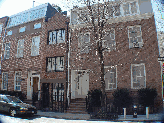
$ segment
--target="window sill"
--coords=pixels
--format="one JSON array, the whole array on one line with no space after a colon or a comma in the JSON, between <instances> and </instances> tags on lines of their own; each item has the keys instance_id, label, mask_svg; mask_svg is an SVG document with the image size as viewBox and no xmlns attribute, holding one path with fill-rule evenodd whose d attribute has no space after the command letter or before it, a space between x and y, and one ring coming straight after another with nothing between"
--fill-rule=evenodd
<instances>
[{"instance_id":1,"label":"window sill","mask_svg":"<svg viewBox=\"0 0 164 123\"><path fill-rule=\"evenodd\" d=\"M39 28L34 28L35 30L40 29L41 29L41 27Z\"/></svg>"},{"instance_id":2,"label":"window sill","mask_svg":"<svg viewBox=\"0 0 164 123\"><path fill-rule=\"evenodd\" d=\"M137 90L143 88L147 88L145 87L139 87L137 88L131 88L131 90Z\"/></svg>"},{"instance_id":3,"label":"window sill","mask_svg":"<svg viewBox=\"0 0 164 123\"><path fill-rule=\"evenodd\" d=\"M19 59L22 58L24 57L22 57L15 57Z\"/></svg>"},{"instance_id":4,"label":"window sill","mask_svg":"<svg viewBox=\"0 0 164 123\"><path fill-rule=\"evenodd\" d=\"M41 54L37 55L33 56L35 55L31 55L31 57L41 56L39 55Z\"/></svg>"},{"instance_id":5,"label":"window sill","mask_svg":"<svg viewBox=\"0 0 164 123\"><path fill-rule=\"evenodd\" d=\"M46 71L46 73L53 73L60 72L64 72L64 70L62 71Z\"/></svg>"},{"instance_id":6,"label":"window sill","mask_svg":"<svg viewBox=\"0 0 164 123\"><path fill-rule=\"evenodd\" d=\"M111 89L104 89L107 91L112 91L117 89L118 88L115 88Z\"/></svg>"}]
</instances>

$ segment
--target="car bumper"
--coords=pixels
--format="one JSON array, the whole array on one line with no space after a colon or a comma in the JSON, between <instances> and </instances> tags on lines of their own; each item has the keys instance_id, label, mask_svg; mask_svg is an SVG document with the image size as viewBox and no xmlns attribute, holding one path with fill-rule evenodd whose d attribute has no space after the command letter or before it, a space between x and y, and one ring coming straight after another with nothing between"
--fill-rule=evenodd
<instances>
[{"instance_id":1,"label":"car bumper","mask_svg":"<svg viewBox=\"0 0 164 123\"><path fill-rule=\"evenodd\" d=\"M33 111L25 110L17 110L17 112L15 113L20 114L37 114L37 110L31 110Z\"/></svg>"}]
</instances>

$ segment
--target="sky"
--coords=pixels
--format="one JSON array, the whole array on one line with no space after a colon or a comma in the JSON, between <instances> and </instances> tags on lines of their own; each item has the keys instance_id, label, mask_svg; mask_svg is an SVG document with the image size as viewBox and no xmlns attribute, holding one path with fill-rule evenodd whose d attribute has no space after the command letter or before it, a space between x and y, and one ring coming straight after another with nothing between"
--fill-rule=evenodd
<instances>
[{"instance_id":1,"label":"sky","mask_svg":"<svg viewBox=\"0 0 164 123\"><path fill-rule=\"evenodd\" d=\"M6 16L10 16L18 13L29 9L33 7L33 2L34 0L0 0L0 18ZM156 23L158 31L164 31L164 4L162 7L161 1L164 1L162 0L151 0L152 2L153 10L155 14ZM80 1L78 0L35 0L34 4L34 7L45 3L55 4L59 6L60 6L63 11L66 11L72 7L69 7L73 5L69 1ZM78 2L73 2L76 4L78 4ZM66 2L64 1L68 1L69 2Z\"/></svg>"}]
</instances>

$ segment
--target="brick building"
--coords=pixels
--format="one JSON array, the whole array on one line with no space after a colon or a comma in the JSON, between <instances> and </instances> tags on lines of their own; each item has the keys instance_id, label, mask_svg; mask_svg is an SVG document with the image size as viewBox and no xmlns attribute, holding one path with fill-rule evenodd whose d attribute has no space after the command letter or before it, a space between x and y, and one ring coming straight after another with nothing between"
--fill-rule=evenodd
<instances>
[{"instance_id":1,"label":"brick building","mask_svg":"<svg viewBox=\"0 0 164 123\"><path fill-rule=\"evenodd\" d=\"M66 37L67 28L66 21L69 21L66 16L59 12L53 7L48 3L41 5L19 13L14 15L10 16L6 27L6 34L3 45L5 50L2 53L2 72L1 79L2 83L1 90L16 91L21 91L26 94L27 100L32 100L33 94L36 94L37 101L42 99L45 108L50 106L51 94L59 91L64 92L66 80L66 67L65 63L66 59Z\"/></svg>"},{"instance_id":2,"label":"brick building","mask_svg":"<svg viewBox=\"0 0 164 123\"><path fill-rule=\"evenodd\" d=\"M151 87L155 87L157 90L159 96L155 99L160 103L156 105L161 106L162 100L162 90L161 71L161 67L158 61L159 51L157 37L156 27L154 18L154 14L152 9L151 0L123 0L125 1L107 2L108 7L106 7L105 19L107 19L107 22L104 27L103 42L103 47L109 48L103 52L104 58L105 80L105 89L108 99L113 100L112 93L118 88L128 88L133 95L137 97L137 90L141 88ZM87 7L77 8L72 9L71 13L70 22L71 43L70 60L70 82L69 91L71 94L71 100L78 98L85 98L88 90L93 90L97 88L101 88L100 78L101 74L101 68L100 64L99 55L96 50L95 50L97 46L93 36L94 34L94 30L89 17L89 13ZM97 15L97 5L91 6L94 17L98 16ZM73 110L71 105L69 112ZM82 110L79 106L78 110ZM96 19L93 21L97 21Z\"/></svg>"},{"instance_id":3,"label":"brick building","mask_svg":"<svg viewBox=\"0 0 164 123\"><path fill-rule=\"evenodd\" d=\"M1 52L2 45L1 45L3 41L4 33L4 28L6 27L8 19L8 17L4 17L0 18L0 50ZM0 74L1 72L1 63L0 65ZM1 88L1 83L0 86Z\"/></svg>"}]
</instances>

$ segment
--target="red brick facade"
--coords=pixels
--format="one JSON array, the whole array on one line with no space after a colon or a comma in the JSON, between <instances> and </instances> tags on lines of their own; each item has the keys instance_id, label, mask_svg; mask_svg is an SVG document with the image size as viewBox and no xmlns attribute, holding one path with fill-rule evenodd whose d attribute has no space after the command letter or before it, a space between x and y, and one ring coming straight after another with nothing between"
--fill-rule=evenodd
<instances>
[{"instance_id":1,"label":"red brick facade","mask_svg":"<svg viewBox=\"0 0 164 123\"><path fill-rule=\"evenodd\" d=\"M155 23L154 19L154 15L153 14L150 18L131 21L120 22L116 23L106 24L104 30L107 30L113 28L115 29L115 34L116 48L117 49L110 52L108 51L104 51L103 56L104 54L104 66L116 66L117 64L117 88L129 88L132 94L136 94L132 92L137 92L138 89L134 89L130 86L132 86L131 80L132 82L131 71L131 64L136 64L143 63L145 64L146 78L146 87L152 87L156 88L158 93L158 98L156 99L162 101L162 90L161 73L161 69L160 62L158 62L158 58L159 54L157 36ZM85 70L89 69L89 90L93 90L97 88L101 89L100 76L100 70L101 72L99 57L97 52L97 56L96 54L96 44L93 37L93 28L83 27L81 28L72 28L71 35L71 56L70 61L71 69L74 70ZM128 26L134 26L136 25L141 25L142 37L143 43L143 47L141 48L129 48L128 33ZM82 32L89 32L90 34L90 44L92 44L91 49L88 54L85 53L81 55L78 49L78 34ZM106 90L107 96L112 99L112 93L117 89L114 89L110 90Z\"/></svg>"}]
</instances>

